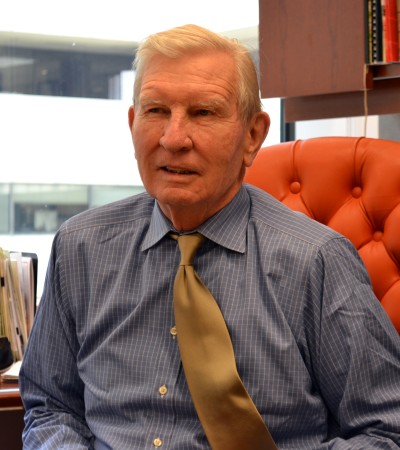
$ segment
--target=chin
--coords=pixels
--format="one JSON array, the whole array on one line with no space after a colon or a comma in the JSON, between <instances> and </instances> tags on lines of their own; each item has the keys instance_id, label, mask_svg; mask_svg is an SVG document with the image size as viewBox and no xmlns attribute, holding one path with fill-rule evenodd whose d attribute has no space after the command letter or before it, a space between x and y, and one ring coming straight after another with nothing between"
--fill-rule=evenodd
<instances>
[{"instance_id":1,"label":"chin","mask_svg":"<svg viewBox=\"0 0 400 450\"><path fill-rule=\"evenodd\" d=\"M162 189L157 189L154 193L153 197L162 205L173 207L188 207L193 206L202 202L204 197L204 192L201 196L193 192L186 189L176 188L164 188Z\"/></svg>"},{"instance_id":2,"label":"chin","mask_svg":"<svg viewBox=\"0 0 400 450\"><path fill-rule=\"evenodd\" d=\"M186 195L161 195L157 197L156 198L159 203L167 205L173 207L189 207L195 205L199 203L199 199L192 195L184 194Z\"/></svg>"}]
</instances>

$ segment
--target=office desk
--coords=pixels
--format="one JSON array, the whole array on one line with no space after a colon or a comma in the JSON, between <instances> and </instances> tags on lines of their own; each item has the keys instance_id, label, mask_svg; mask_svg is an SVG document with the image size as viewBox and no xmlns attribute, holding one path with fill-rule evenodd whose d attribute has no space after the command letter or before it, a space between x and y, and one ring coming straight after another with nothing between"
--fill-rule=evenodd
<instances>
[{"instance_id":1,"label":"office desk","mask_svg":"<svg viewBox=\"0 0 400 450\"><path fill-rule=\"evenodd\" d=\"M21 437L24 424L23 419L24 411L21 398L20 396L17 382L3 382L0 377L0 436L1 448L5 450L22 450L22 439Z\"/></svg>"}]
</instances>

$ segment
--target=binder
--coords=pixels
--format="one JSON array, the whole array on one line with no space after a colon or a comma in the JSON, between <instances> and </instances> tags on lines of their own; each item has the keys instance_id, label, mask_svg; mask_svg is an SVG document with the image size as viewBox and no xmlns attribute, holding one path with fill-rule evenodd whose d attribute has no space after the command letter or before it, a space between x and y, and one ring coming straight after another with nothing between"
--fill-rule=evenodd
<instances>
[{"instance_id":1,"label":"binder","mask_svg":"<svg viewBox=\"0 0 400 450\"><path fill-rule=\"evenodd\" d=\"M0 248L0 336L6 336L10 343L14 361L21 361L26 347L36 311L37 281L38 258L36 254L24 252L6 251Z\"/></svg>"}]
</instances>

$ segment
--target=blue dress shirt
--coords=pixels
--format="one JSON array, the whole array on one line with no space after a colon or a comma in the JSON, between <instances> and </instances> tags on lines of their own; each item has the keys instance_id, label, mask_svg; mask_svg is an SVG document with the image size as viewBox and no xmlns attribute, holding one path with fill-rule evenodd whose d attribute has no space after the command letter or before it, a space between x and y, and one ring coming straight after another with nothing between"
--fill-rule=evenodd
<instances>
[{"instance_id":1,"label":"blue dress shirt","mask_svg":"<svg viewBox=\"0 0 400 450\"><path fill-rule=\"evenodd\" d=\"M355 249L345 238L299 213L293 212L264 192L245 184L230 204L197 229L208 238L196 254L195 268L218 302L232 337L239 374L281 450L400 449L400 338L371 290L368 276ZM89 449L140 450L147 449L192 450L209 448L188 391L180 359L172 305L173 282L180 258L177 243L168 236L172 226L149 195L140 195L83 213L63 224L54 240L44 291L21 370L20 385L26 412L25 449Z\"/></svg>"}]
</instances>

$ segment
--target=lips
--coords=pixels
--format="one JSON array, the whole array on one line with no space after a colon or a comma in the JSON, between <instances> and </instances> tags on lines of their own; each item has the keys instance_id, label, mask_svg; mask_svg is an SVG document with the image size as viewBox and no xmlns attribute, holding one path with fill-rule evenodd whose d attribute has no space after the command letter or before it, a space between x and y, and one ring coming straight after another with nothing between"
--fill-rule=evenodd
<instances>
[{"instance_id":1,"label":"lips","mask_svg":"<svg viewBox=\"0 0 400 450\"><path fill-rule=\"evenodd\" d=\"M169 166L165 166L161 169L167 172L176 174L185 175L190 175L195 173L195 172L188 169L182 168L173 167Z\"/></svg>"}]
</instances>

